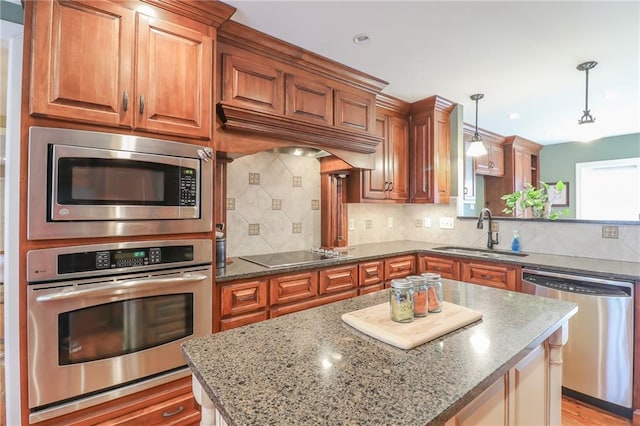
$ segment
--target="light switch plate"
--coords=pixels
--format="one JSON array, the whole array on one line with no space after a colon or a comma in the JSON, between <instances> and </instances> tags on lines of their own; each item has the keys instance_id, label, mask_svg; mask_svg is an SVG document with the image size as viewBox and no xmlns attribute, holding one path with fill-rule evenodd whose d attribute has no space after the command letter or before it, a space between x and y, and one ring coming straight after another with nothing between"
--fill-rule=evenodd
<instances>
[{"instance_id":1,"label":"light switch plate","mask_svg":"<svg viewBox=\"0 0 640 426\"><path fill-rule=\"evenodd\" d=\"M388 228L393 228L393 217L389 217L388 220Z\"/></svg>"},{"instance_id":2,"label":"light switch plate","mask_svg":"<svg viewBox=\"0 0 640 426\"><path fill-rule=\"evenodd\" d=\"M454 229L454 218L452 217L441 217L440 220L440 228L443 229Z\"/></svg>"},{"instance_id":3,"label":"light switch plate","mask_svg":"<svg viewBox=\"0 0 640 426\"><path fill-rule=\"evenodd\" d=\"M431 226L431 218L429 217L424 217L423 220L423 226L426 228L430 228Z\"/></svg>"},{"instance_id":4,"label":"light switch plate","mask_svg":"<svg viewBox=\"0 0 640 426\"><path fill-rule=\"evenodd\" d=\"M348 229L351 231L355 230L355 220L353 219L349 219L348 224Z\"/></svg>"}]
</instances>

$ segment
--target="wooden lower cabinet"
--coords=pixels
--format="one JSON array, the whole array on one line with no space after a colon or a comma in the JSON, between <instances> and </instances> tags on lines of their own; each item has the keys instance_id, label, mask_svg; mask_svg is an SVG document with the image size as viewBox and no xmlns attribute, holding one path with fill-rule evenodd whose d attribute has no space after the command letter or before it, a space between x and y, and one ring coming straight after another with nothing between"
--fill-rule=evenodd
<instances>
[{"instance_id":1,"label":"wooden lower cabinet","mask_svg":"<svg viewBox=\"0 0 640 426\"><path fill-rule=\"evenodd\" d=\"M544 342L538 346L506 374L498 379L488 388L460 411L451 419L447 421L446 426L509 425L529 425L544 426L557 424L554 413L559 411L561 402L559 388L556 396L552 387L559 387L559 384L552 383L550 379L550 361L548 345Z\"/></svg>"},{"instance_id":2,"label":"wooden lower cabinet","mask_svg":"<svg viewBox=\"0 0 640 426\"><path fill-rule=\"evenodd\" d=\"M405 256L401 256L390 258L384 260L384 271L385 287L389 287L391 279L403 278L416 272L416 255L407 255Z\"/></svg>"},{"instance_id":3,"label":"wooden lower cabinet","mask_svg":"<svg viewBox=\"0 0 640 426\"><path fill-rule=\"evenodd\" d=\"M384 260L378 260L358 264L359 290L359 295L370 293L384 289Z\"/></svg>"},{"instance_id":4,"label":"wooden lower cabinet","mask_svg":"<svg viewBox=\"0 0 640 426\"><path fill-rule=\"evenodd\" d=\"M472 261L463 261L461 264L461 272L460 280L465 282L477 284L514 291L520 291L519 271L520 267L516 266L486 262Z\"/></svg>"},{"instance_id":5,"label":"wooden lower cabinet","mask_svg":"<svg viewBox=\"0 0 640 426\"><path fill-rule=\"evenodd\" d=\"M219 319L217 322L218 315L214 315L214 331L222 331L268 319L267 307L268 303L267 293L268 281L265 277L253 280L237 281L220 286L219 291L219 297L220 305L215 308L220 310Z\"/></svg>"},{"instance_id":6,"label":"wooden lower cabinet","mask_svg":"<svg viewBox=\"0 0 640 426\"><path fill-rule=\"evenodd\" d=\"M108 425L171 425L175 426L198 425L201 417L200 408L193 398L191 375L172 382L144 391L113 400L97 406L91 407L38 423L43 426L63 425L67 426Z\"/></svg>"},{"instance_id":7,"label":"wooden lower cabinet","mask_svg":"<svg viewBox=\"0 0 640 426\"><path fill-rule=\"evenodd\" d=\"M460 261L456 259L436 256L424 255L418 255L418 273L423 273L427 272L440 274L444 278L459 280L460 274Z\"/></svg>"}]
</instances>

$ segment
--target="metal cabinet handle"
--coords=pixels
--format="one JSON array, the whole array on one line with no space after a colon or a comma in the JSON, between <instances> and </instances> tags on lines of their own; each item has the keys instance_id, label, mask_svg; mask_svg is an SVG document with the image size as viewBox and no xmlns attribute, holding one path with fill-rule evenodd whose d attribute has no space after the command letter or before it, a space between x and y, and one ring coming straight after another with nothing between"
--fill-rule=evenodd
<instances>
[{"instance_id":1,"label":"metal cabinet handle","mask_svg":"<svg viewBox=\"0 0 640 426\"><path fill-rule=\"evenodd\" d=\"M140 97L140 101L139 112L141 115L144 113L145 103L144 95L141 95Z\"/></svg>"},{"instance_id":2,"label":"metal cabinet handle","mask_svg":"<svg viewBox=\"0 0 640 426\"><path fill-rule=\"evenodd\" d=\"M493 168L494 167L494 163L493 161L489 161L489 168Z\"/></svg>"},{"instance_id":3,"label":"metal cabinet handle","mask_svg":"<svg viewBox=\"0 0 640 426\"><path fill-rule=\"evenodd\" d=\"M236 294L236 300L239 302L244 302L256 300L255 293L256 292L252 292L252 293L245 295L240 295Z\"/></svg>"},{"instance_id":4,"label":"metal cabinet handle","mask_svg":"<svg viewBox=\"0 0 640 426\"><path fill-rule=\"evenodd\" d=\"M162 414L162 417L168 418L166 417L171 417L180 413L183 411L184 411L184 407L181 405L175 410L171 412L164 411Z\"/></svg>"},{"instance_id":5,"label":"metal cabinet handle","mask_svg":"<svg viewBox=\"0 0 640 426\"><path fill-rule=\"evenodd\" d=\"M123 98L123 110L126 112L128 109L129 100L128 93L127 91L124 91Z\"/></svg>"},{"instance_id":6,"label":"metal cabinet handle","mask_svg":"<svg viewBox=\"0 0 640 426\"><path fill-rule=\"evenodd\" d=\"M393 189L393 182L389 182L389 191L392 191Z\"/></svg>"},{"instance_id":7,"label":"metal cabinet handle","mask_svg":"<svg viewBox=\"0 0 640 426\"><path fill-rule=\"evenodd\" d=\"M467 187L464 187L463 194L466 195L470 192L469 191Z\"/></svg>"},{"instance_id":8,"label":"metal cabinet handle","mask_svg":"<svg viewBox=\"0 0 640 426\"><path fill-rule=\"evenodd\" d=\"M494 278L495 277L491 275L481 274L480 277L481 278L489 280L493 280Z\"/></svg>"}]
</instances>

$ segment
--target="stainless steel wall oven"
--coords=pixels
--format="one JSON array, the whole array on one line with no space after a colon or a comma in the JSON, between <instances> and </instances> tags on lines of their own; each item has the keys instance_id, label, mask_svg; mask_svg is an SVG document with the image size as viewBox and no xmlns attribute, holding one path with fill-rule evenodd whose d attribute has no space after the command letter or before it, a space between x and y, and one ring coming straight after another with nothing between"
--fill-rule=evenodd
<instances>
[{"instance_id":1,"label":"stainless steel wall oven","mask_svg":"<svg viewBox=\"0 0 640 426\"><path fill-rule=\"evenodd\" d=\"M208 232L212 230L212 195L213 151L209 148L175 142L132 136L66 129L31 127L29 137L28 202L28 239L38 239L138 235L152 235L166 233Z\"/></svg>"},{"instance_id":2,"label":"stainless steel wall oven","mask_svg":"<svg viewBox=\"0 0 640 426\"><path fill-rule=\"evenodd\" d=\"M212 244L210 240L170 240L107 244L36 250L27 253L28 294L27 299L28 324L27 329L30 421L39 421L178 378L189 374L179 346L187 339L212 333Z\"/></svg>"}]
</instances>

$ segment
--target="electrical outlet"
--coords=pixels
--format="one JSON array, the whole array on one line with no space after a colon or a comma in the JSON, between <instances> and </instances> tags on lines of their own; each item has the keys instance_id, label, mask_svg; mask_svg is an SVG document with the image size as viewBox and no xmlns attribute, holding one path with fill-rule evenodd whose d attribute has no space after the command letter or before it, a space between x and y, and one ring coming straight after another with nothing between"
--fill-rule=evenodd
<instances>
[{"instance_id":1,"label":"electrical outlet","mask_svg":"<svg viewBox=\"0 0 640 426\"><path fill-rule=\"evenodd\" d=\"M494 221L492 221L491 231L494 232L499 232L499 223Z\"/></svg>"},{"instance_id":2,"label":"electrical outlet","mask_svg":"<svg viewBox=\"0 0 640 426\"><path fill-rule=\"evenodd\" d=\"M431 218L429 217L424 217L423 220L423 226L426 228L430 228L431 226Z\"/></svg>"},{"instance_id":3,"label":"electrical outlet","mask_svg":"<svg viewBox=\"0 0 640 426\"><path fill-rule=\"evenodd\" d=\"M452 217L441 217L440 220L440 228L443 229L454 229L454 218Z\"/></svg>"},{"instance_id":4,"label":"electrical outlet","mask_svg":"<svg viewBox=\"0 0 640 426\"><path fill-rule=\"evenodd\" d=\"M355 230L355 220L353 219L349 219L348 224L348 230L352 231Z\"/></svg>"},{"instance_id":5,"label":"electrical outlet","mask_svg":"<svg viewBox=\"0 0 640 426\"><path fill-rule=\"evenodd\" d=\"M393 228L393 217L389 217L388 219L388 223L387 224L388 228Z\"/></svg>"}]
</instances>

